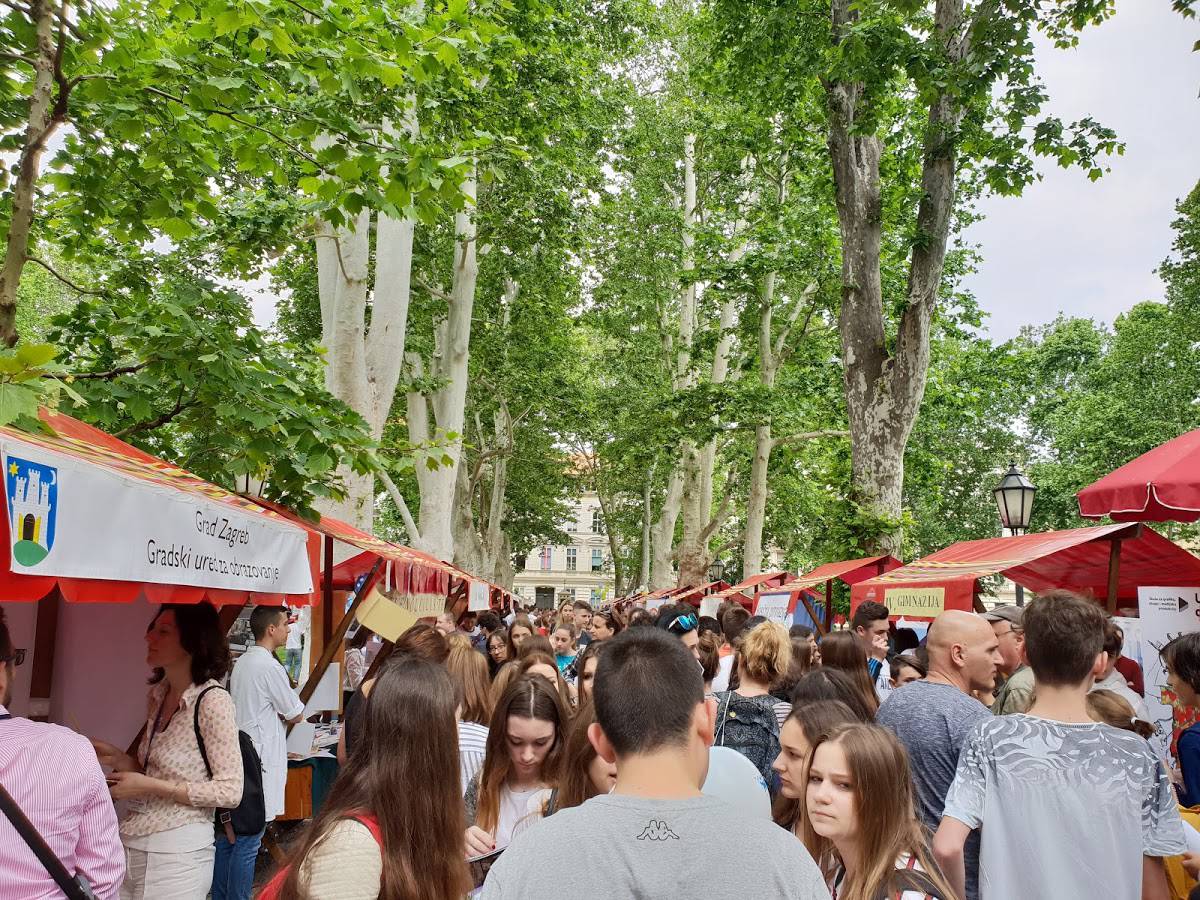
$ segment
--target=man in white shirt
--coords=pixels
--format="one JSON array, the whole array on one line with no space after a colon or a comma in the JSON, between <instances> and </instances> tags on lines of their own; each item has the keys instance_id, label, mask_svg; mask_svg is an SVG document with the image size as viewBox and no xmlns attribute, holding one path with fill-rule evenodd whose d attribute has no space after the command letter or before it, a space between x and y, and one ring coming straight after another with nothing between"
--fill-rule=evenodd
<instances>
[{"instance_id":1,"label":"man in white shirt","mask_svg":"<svg viewBox=\"0 0 1200 900\"><path fill-rule=\"evenodd\" d=\"M307 619L303 610L291 623L285 632L285 664L289 678L292 683L298 683L300 669L302 662L304 637L306 630Z\"/></svg>"},{"instance_id":2,"label":"man in white shirt","mask_svg":"<svg viewBox=\"0 0 1200 900\"><path fill-rule=\"evenodd\" d=\"M277 606L257 606L250 616L250 627L256 642L236 662L231 676L230 691L236 708L238 728L249 735L260 757L263 770L263 791L267 823L283 812L287 765L286 725L301 721L304 709L274 651L288 643L289 627L287 609ZM255 864L263 832L256 835L238 836L232 846L223 834L217 833L212 900L250 900Z\"/></svg>"}]
</instances>

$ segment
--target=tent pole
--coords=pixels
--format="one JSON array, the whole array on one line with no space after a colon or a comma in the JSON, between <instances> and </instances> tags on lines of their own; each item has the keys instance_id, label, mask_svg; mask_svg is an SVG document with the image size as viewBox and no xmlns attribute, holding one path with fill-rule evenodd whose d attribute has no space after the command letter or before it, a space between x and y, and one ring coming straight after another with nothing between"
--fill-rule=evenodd
<instances>
[{"instance_id":1,"label":"tent pole","mask_svg":"<svg viewBox=\"0 0 1200 900\"><path fill-rule=\"evenodd\" d=\"M832 621L833 617L832 606L832 589L833 579L827 579L825 585L825 633L829 633L832 628Z\"/></svg>"},{"instance_id":2,"label":"tent pole","mask_svg":"<svg viewBox=\"0 0 1200 900\"><path fill-rule=\"evenodd\" d=\"M809 598L806 590L801 590L799 596L814 624L818 633L823 637L828 633L827 628L823 625L812 604Z\"/></svg>"},{"instance_id":3,"label":"tent pole","mask_svg":"<svg viewBox=\"0 0 1200 900\"><path fill-rule=\"evenodd\" d=\"M302 703L307 703L336 654L355 615L377 581L383 561L381 556L375 563L351 605L339 622L326 644L318 661L311 671L299 694ZM326 578L332 596L332 585L331 578ZM327 608L325 612L327 617L332 617L332 610Z\"/></svg>"},{"instance_id":4,"label":"tent pole","mask_svg":"<svg viewBox=\"0 0 1200 900\"><path fill-rule=\"evenodd\" d=\"M1110 547L1107 589L1107 609L1111 616L1116 613L1118 596L1119 580L1119 566L1122 541L1118 540L1110 540Z\"/></svg>"},{"instance_id":5,"label":"tent pole","mask_svg":"<svg viewBox=\"0 0 1200 900\"><path fill-rule=\"evenodd\" d=\"M322 596L323 609L325 613L322 617L322 633L323 645L327 646L331 641L333 630L333 578L334 556L334 538L327 534L324 538L324 562Z\"/></svg>"},{"instance_id":6,"label":"tent pole","mask_svg":"<svg viewBox=\"0 0 1200 900\"><path fill-rule=\"evenodd\" d=\"M55 656L60 608L63 601L62 595L57 585L37 603L35 615L35 634L32 654L29 697L31 710L30 719L37 721L49 721Z\"/></svg>"}]
</instances>

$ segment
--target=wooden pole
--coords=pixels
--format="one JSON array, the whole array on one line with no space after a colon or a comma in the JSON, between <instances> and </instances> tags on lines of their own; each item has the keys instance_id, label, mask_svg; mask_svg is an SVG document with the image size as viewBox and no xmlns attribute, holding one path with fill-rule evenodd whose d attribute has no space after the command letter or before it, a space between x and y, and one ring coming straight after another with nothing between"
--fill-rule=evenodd
<instances>
[{"instance_id":1,"label":"wooden pole","mask_svg":"<svg viewBox=\"0 0 1200 900\"><path fill-rule=\"evenodd\" d=\"M35 632L30 665L30 719L38 721L49 721L58 624L62 595L56 585L49 594L38 602L35 614Z\"/></svg>"},{"instance_id":2,"label":"wooden pole","mask_svg":"<svg viewBox=\"0 0 1200 900\"><path fill-rule=\"evenodd\" d=\"M383 560L379 557L352 603L330 636L317 663L313 668L299 694L302 703L307 703L336 654L355 615L377 581ZM326 579L332 597L332 579ZM325 612L327 617L332 618L332 610L327 608Z\"/></svg>"},{"instance_id":3,"label":"wooden pole","mask_svg":"<svg viewBox=\"0 0 1200 900\"><path fill-rule=\"evenodd\" d=\"M827 579L825 585L825 613L824 634L831 632L833 618L832 601L832 589L833 579Z\"/></svg>"},{"instance_id":4,"label":"wooden pole","mask_svg":"<svg viewBox=\"0 0 1200 900\"><path fill-rule=\"evenodd\" d=\"M823 637L828 633L827 628L822 622L811 602L806 590L801 590L799 595L819 634Z\"/></svg>"},{"instance_id":5,"label":"wooden pole","mask_svg":"<svg viewBox=\"0 0 1200 900\"><path fill-rule=\"evenodd\" d=\"M326 647L330 644L333 631L333 594L334 540L332 536L326 535L324 539L324 561L322 599L324 614L321 618L323 643Z\"/></svg>"},{"instance_id":6,"label":"wooden pole","mask_svg":"<svg viewBox=\"0 0 1200 900\"><path fill-rule=\"evenodd\" d=\"M1107 589L1107 609L1111 616L1116 613L1119 587L1119 566L1122 540L1110 540L1110 547Z\"/></svg>"}]
</instances>

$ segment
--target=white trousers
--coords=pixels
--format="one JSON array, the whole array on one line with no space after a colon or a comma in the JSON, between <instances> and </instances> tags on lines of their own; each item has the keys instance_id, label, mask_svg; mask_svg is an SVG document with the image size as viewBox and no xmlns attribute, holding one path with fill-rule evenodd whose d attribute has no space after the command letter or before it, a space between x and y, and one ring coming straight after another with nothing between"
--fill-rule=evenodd
<instances>
[{"instance_id":1,"label":"white trousers","mask_svg":"<svg viewBox=\"0 0 1200 900\"><path fill-rule=\"evenodd\" d=\"M210 890L213 876L215 848L211 845L200 850L181 852L156 852L125 848L127 874L120 891L120 900L205 900Z\"/></svg>"}]
</instances>

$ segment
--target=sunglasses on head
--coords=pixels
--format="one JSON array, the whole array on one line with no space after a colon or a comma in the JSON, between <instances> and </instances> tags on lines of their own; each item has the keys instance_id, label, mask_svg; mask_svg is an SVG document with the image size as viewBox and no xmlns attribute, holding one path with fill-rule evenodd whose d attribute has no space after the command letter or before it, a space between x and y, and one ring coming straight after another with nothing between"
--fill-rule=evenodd
<instances>
[{"instance_id":1,"label":"sunglasses on head","mask_svg":"<svg viewBox=\"0 0 1200 900\"><path fill-rule=\"evenodd\" d=\"M0 657L0 664L4 664L11 661L14 666L20 666L24 661L26 653L26 649L14 649L10 655Z\"/></svg>"},{"instance_id":2,"label":"sunglasses on head","mask_svg":"<svg viewBox=\"0 0 1200 900\"><path fill-rule=\"evenodd\" d=\"M696 629L698 625L698 617L693 613L688 613L677 616L667 627L667 630L681 634Z\"/></svg>"}]
</instances>

